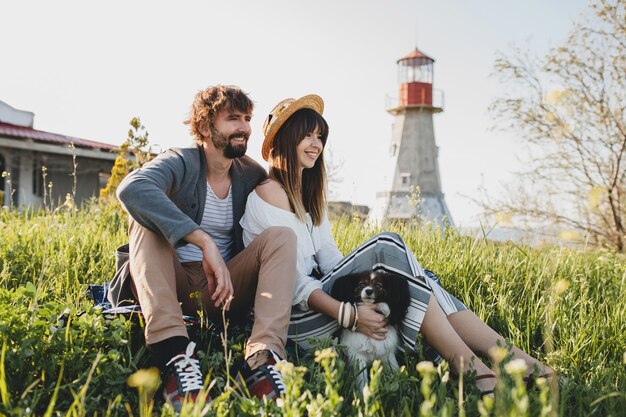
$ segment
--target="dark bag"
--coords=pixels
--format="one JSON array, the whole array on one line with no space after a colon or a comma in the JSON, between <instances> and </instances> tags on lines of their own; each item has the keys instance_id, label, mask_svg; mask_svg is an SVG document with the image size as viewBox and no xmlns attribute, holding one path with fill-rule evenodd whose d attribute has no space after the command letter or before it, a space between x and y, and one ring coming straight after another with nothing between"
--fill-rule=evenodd
<instances>
[{"instance_id":1,"label":"dark bag","mask_svg":"<svg viewBox=\"0 0 626 417\"><path fill-rule=\"evenodd\" d=\"M130 271L129 244L125 244L116 249L116 272L110 284L107 297L113 308L126 304L136 304L132 290L132 285Z\"/></svg>"}]
</instances>

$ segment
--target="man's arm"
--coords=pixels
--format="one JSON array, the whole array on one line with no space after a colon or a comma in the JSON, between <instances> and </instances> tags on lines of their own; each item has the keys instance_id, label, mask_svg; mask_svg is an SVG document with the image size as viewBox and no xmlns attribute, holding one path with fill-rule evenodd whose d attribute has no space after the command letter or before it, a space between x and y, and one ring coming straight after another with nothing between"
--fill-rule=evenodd
<instances>
[{"instance_id":1,"label":"man's arm","mask_svg":"<svg viewBox=\"0 0 626 417\"><path fill-rule=\"evenodd\" d=\"M144 227L156 233L163 235L175 248L184 244L183 237L198 229L199 225L173 202L171 196L177 192L188 195L189 204L198 203L192 200L198 177L193 171L199 171L199 161L184 161L181 155L175 151L170 149L136 171L132 172L122 181L117 190L117 197L131 217Z\"/></svg>"}]
</instances>

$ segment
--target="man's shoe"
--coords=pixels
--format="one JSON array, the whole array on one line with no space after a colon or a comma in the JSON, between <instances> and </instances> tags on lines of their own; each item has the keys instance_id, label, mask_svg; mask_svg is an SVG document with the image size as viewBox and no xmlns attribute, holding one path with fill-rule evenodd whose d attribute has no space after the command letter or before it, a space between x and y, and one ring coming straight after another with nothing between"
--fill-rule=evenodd
<instances>
[{"instance_id":1,"label":"man's shoe","mask_svg":"<svg viewBox=\"0 0 626 417\"><path fill-rule=\"evenodd\" d=\"M199 361L194 354L195 342L190 342L187 347L185 352L174 356L167 364L164 373L164 389L163 394L164 398L173 408L177 412L181 412L184 399L191 402L194 402L203 386L203 376L200 368Z\"/></svg>"},{"instance_id":2,"label":"man's shoe","mask_svg":"<svg viewBox=\"0 0 626 417\"><path fill-rule=\"evenodd\" d=\"M277 363L283 361L272 351L268 349L266 362L252 370L247 363L238 375L237 380L240 384L242 379L251 395L261 399L265 397L269 399L276 399L286 392L286 388L281 374L275 366Z\"/></svg>"}]
</instances>

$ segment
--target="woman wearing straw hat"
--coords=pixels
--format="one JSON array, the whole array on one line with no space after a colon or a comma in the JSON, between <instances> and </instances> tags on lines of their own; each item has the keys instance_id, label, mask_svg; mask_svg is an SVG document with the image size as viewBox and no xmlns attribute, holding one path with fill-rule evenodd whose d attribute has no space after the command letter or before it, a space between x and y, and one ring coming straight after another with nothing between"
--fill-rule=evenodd
<instances>
[{"instance_id":1,"label":"woman wearing straw hat","mask_svg":"<svg viewBox=\"0 0 626 417\"><path fill-rule=\"evenodd\" d=\"M485 394L491 393L495 385L495 375L473 352L486 355L489 349L499 344L506 345L505 340L438 284L436 277L424 271L400 236L394 233L385 232L373 237L344 257L335 244L326 215L325 174L323 152L328 134L328 125L322 116L324 104L318 95L308 95L298 99L286 99L277 104L267 118L264 125L265 139L262 148L262 157L270 163L269 179L260 185L249 196L242 221L244 245L270 226L287 226L294 230L298 238L297 274L289 333L290 339L302 343L306 338L332 335L340 326L338 319L342 316L341 324L378 340L385 339L387 324L383 315L376 311L376 305L361 305L355 308L346 306L329 295L336 279L349 273L375 270L392 271L407 278L411 300L406 317L399 327L402 339L409 349L415 349L418 333L422 333L428 343L441 355L450 360L453 369L461 372L461 359L467 365L465 370L475 370L478 376L475 384ZM531 370L537 365L542 375L552 375L552 370L516 347L512 347L513 357L524 360Z\"/></svg>"}]
</instances>

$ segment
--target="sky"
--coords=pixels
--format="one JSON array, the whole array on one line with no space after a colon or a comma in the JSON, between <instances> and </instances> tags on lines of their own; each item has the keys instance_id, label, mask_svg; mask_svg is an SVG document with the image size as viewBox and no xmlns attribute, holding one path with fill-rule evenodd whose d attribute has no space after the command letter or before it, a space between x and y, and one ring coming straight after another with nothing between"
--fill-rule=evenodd
<instances>
[{"instance_id":1,"label":"sky","mask_svg":"<svg viewBox=\"0 0 626 417\"><path fill-rule=\"evenodd\" d=\"M35 112L35 129L119 145L126 137L130 119L138 115L150 134L150 142L164 148L190 145L192 139L184 122L195 93L213 84L238 84L256 102L248 154L266 166L260 155L263 120L275 104L284 98L316 93L326 101L324 115L330 126L328 144L334 165L341 164L340 183L331 183L331 199L373 206L377 190L382 192L393 117L385 111L386 96L398 97L396 61L416 47L434 59L434 88L444 91L444 111L433 117L443 192L456 226L477 226L481 211L472 201L483 187L492 195L501 194L522 164L523 146L516 132L495 131L488 106L504 87L491 75L497 52L510 54L515 46L524 46L539 57L561 43L581 13L589 13L586 0L429 0L317 0L230 0L128 1L110 0L105 2L69 1L0 0L0 99L15 108Z\"/></svg>"}]
</instances>

